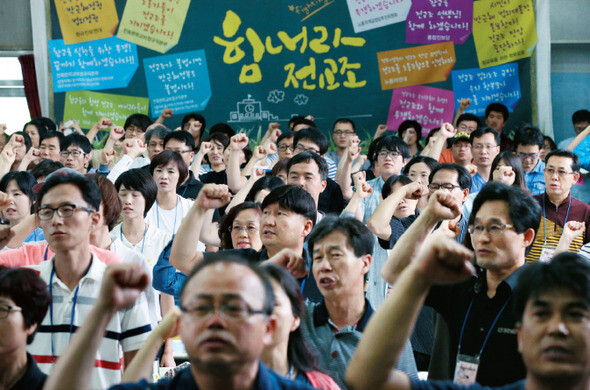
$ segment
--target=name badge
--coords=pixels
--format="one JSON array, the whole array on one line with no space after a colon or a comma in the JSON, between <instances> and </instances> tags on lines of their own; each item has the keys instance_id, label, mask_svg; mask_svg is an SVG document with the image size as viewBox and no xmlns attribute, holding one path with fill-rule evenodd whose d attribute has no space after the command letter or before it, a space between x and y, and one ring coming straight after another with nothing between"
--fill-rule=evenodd
<instances>
[{"instance_id":1,"label":"name badge","mask_svg":"<svg viewBox=\"0 0 590 390\"><path fill-rule=\"evenodd\" d=\"M462 354L457 355L454 377L454 383L464 385L471 385L476 383L476 378L479 365L480 362L478 357L475 357Z\"/></svg>"},{"instance_id":2,"label":"name badge","mask_svg":"<svg viewBox=\"0 0 590 390\"><path fill-rule=\"evenodd\" d=\"M543 245L539 259L539 261L545 263L550 262L554 255L556 248L556 246L550 245Z\"/></svg>"}]
</instances>

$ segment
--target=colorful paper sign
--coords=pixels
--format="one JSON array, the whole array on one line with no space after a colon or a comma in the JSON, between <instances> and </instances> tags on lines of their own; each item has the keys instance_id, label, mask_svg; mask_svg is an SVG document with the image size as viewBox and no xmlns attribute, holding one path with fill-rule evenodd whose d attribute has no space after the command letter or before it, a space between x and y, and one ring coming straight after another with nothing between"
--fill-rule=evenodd
<instances>
[{"instance_id":1,"label":"colorful paper sign","mask_svg":"<svg viewBox=\"0 0 590 390\"><path fill-rule=\"evenodd\" d=\"M412 0L412 6L409 12L406 23L406 43L423 44L428 44L448 41L452 41L456 44L463 44L471 33L473 13L473 0Z\"/></svg>"},{"instance_id":2,"label":"colorful paper sign","mask_svg":"<svg viewBox=\"0 0 590 390\"><path fill-rule=\"evenodd\" d=\"M348 7L352 23L355 33L357 33L400 22L406 20L412 1L410 0L347 0Z\"/></svg>"},{"instance_id":3,"label":"colorful paper sign","mask_svg":"<svg viewBox=\"0 0 590 390\"><path fill-rule=\"evenodd\" d=\"M120 38L161 53L165 53L178 43L185 20L188 8L190 4L190 0L127 0L117 35Z\"/></svg>"},{"instance_id":4,"label":"colorful paper sign","mask_svg":"<svg viewBox=\"0 0 590 390\"><path fill-rule=\"evenodd\" d=\"M94 41L69 45L64 44L64 40L52 40L48 41L54 92L61 92L77 90L94 90L120 88L126 88L138 67L137 45L113 37Z\"/></svg>"},{"instance_id":5,"label":"colorful paper sign","mask_svg":"<svg viewBox=\"0 0 590 390\"><path fill-rule=\"evenodd\" d=\"M144 65L152 116L158 117L164 108L171 108L175 114L205 110L211 96L211 89L206 59L204 49L195 51L187 52L144 59Z\"/></svg>"},{"instance_id":6,"label":"colorful paper sign","mask_svg":"<svg viewBox=\"0 0 590 390\"><path fill-rule=\"evenodd\" d=\"M446 80L452 69L455 63L455 57L454 44L450 42L435 44L382 52L377 53L381 82L381 86L383 90L430 83Z\"/></svg>"},{"instance_id":7,"label":"colorful paper sign","mask_svg":"<svg viewBox=\"0 0 590 390\"><path fill-rule=\"evenodd\" d=\"M99 93L88 91L74 91L72 92L67 92L65 97L64 120L75 119L83 129L89 129L102 117L109 117L116 125L123 126L128 116L135 113L148 114L149 99L140 97Z\"/></svg>"},{"instance_id":8,"label":"colorful paper sign","mask_svg":"<svg viewBox=\"0 0 590 390\"><path fill-rule=\"evenodd\" d=\"M479 116L484 116L487 105L494 102L498 102L504 104L511 113L521 98L518 69L517 62L483 69L468 69L452 71L452 78L455 101L455 107L457 110L461 99L468 98L471 100L471 105L464 111Z\"/></svg>"},{"instance_id":9,"label":"colorful paper sign","mask_svg":"<svg viewBox=\"0 0 590 390\"><path fill-rule=\"evenodd\" d=\"M531 0L480 0L474 2L473 21L473 34L480 68L488 67L515 61L522 58L530 57L537 41L534 12Z\"/></svg>"},{"instance_id":10,"label":"colorful paper sign","mask_svg":"<svg viewBox=\"0 0 590 390\"><path fill-rule=\"evenodd\" d=\"M115 6L114 0L55 0L55 5L63 38L66 44L71 44L89 41L113 36L119 21Z\"/></svg>"},{"instance_id":11,"label":"colorful paper sign","mask_svg":"<svg viewBox=\"0 0 590 390\"><path fill-rule=\"evenodd\" d=\"M437 127L440 127L443 122L452 122L454 113L453 92L446 90L425 86L413 86L394 90L392 96L388 117L387 124L388 129L397 129L402 122L406 120L415 120L421 124L423 129L423 135L427 135L430 130Z\"/></svg>"}]
</instances>

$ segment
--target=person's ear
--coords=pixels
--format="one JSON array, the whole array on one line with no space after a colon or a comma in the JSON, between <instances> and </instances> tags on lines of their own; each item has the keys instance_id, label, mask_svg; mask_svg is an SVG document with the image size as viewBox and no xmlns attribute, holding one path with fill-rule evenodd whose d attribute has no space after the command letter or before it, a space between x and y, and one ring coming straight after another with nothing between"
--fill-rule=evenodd
<instances>
[{"instance_id":1,"label":"person's ear","mask_svg":"<svg viewBox=\"0 0 590 390\"><path fill-rule=\"evenodd\" d=\"M262 339L263 344L265 347L270 345L271 344L273 335L277 328L278 321L277 317L273 314L272 314L268 316L266 323L266 328L265 333L263 336L263 341Z\"/></svg>"},{"instance_id":2,"label":"person's ear","mask_svg":"<svg viewBox=\"0 0 590 390\"><path fill-rule=\"evenodd\" d=\"M301 318L298 316L294 316L294 320L291 327L290 332L292 332L298 329L300 325L301 322Z\"/></svg>"},{"instance_id":3,"label":"person's ear","mask_svg":"<svg viewBox=\"0 0 590 390\"><path fill-rule=\"evenodd\" d=\"M580 178L580 174L579 172L575 172L573 175L573 181L574 179L573 183L577 183L578 182Z\"/></svg>"},{"instance_id":4,"label":"person's ear","mask_svg":"<svg viewBox=\"0 0 590 390\"><path fill-rule=\"evenodd\" d=\"M361 257L361 260L363 264L362 269L362 274L365 275L369 272L370 266L372 261L372 257L370 254L366 254Z\"/></svg>"},{"instance_id":5,"label":"person's ear","mask_svg":"<svg viewBox=\"0 0 590 390\"><path fill-rule=\"evenodd\" d=\"M524 239L523 244L524 242L525 247L527 247L533 242L535 237L535 233L534 229L530 228L523 233L524 235Z\"/></svg>"},{"instance_id":6,"label":"person's ear","mask_svg":"<svg viewBox=\"0 0 590 390\"><path fill-rule=\"evenodd\" d=\"M321 193L325 190L327 186L327 182L326 180L322 180L322 185L320 193Z\"/></svg>"},{"instance_id":7,"label":"person's ear","mask_svg":"<svg viewBox=\"0 0 590 390\"><path fill-rule=\"evenodd\" d=\"M304 223L304 228L302 234L303 237L307 237L310 233L313 228L313 223L310 219L306 219Z\"/></svg>"}]
</instances>

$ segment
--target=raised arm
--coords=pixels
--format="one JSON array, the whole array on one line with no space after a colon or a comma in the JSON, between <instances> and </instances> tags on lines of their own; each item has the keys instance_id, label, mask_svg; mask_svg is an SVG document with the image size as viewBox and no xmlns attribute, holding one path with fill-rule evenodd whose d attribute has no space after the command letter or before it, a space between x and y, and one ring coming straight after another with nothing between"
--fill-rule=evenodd
<instances>
[{"instance_id":1,"label":"raised arm","mask_svg":"<svg viewBox=\"0 0 590 390\"><path fill-rule=\"evenodd\" d=\"M369 184L365 180L366 176L365 172L359 172L354 175L355 186L354 189L354 193L344 211L351 213L356 219L362 222L364 217L362 210L362 201L370 196L373 191Z\"/></svg>"},{"instance_id":2,"label":"raised arm","mask_svg":"<svg viewBox=\"0 0 590 390\"><path fill-rule=\"evenodd\" d=\"M441 152L445 147L448 139L453 137L458 131L449 123L443 123L440 130L436 133L435 138L436 139L434 143L430 148L426 148L422 151L421 156L431 157L438 161L440 157Z\"/></svg>"},{"instance_id":3,"label":"raised arm","mask_svg":"<svg viewBox=\"0 0 590 390\"><path fill-rule=\"evenodd\" d=\"M585 222L568 221L565 225L561 236L557 245L554 253L555 255L559 253L569 251L570 246L574 239L580 235L585 231Z\"/></svg>"},{"instance_id":4,"label":"raised arm","mask_svg":"<svg viewBox=\"0 0 590 390\"><path fill-rule=\"evenodd\" d=\"M580 143L582 140L590 134L590 125L584 129L581 133L576 136L572 142L568 145L567 150L573 151Z\"/></svg>"},{"instance_id":5,"label":"raised arm","mask_svg":"<svg viewBox=\"0 0 590 390\"><path fill-rule=\"evenodd\" d=\"M471 263L472 253L466 248L451 239L430 241L401 275L393 287L389 295L370 320L346 371L346 381L349 386L357 390L393 390L410 389L410 381L407 375L395 369L405 343L412 333L416 319L429 289L436 284L457 283L475 274L475 269Z\"/></svg>"},{"instance_id":6,"label":"raised arm","mask_svg":"<svg viewBox=\"0 0 590 390\"><path fill-rule=\"evenodd\" d=\"M256 168L252 173L252 174L248 180L245 185L238 193L234 195L231 201L228 205L226 209L226 214L234 207L244 202L249 192L252 188L255 182L259 179L265 175L265 171L260 168Z\"/></svg>"},{"instance_id":7,"label":"raised arm","mask_svg":"<svg viewBox=\"0 0 590 390\"><path fill-rule=\"evenodd\" d=\"M113 121L110 119L106 117L101 117L98 122L93 125L86 135L87 139L92 143L94 140L99 131L110 127L113 126Z\"/></svg>"},{"instance_id":8,"label":"raised arm","mask_svg":"<svg viewBox=\"0 0 590 390\"><path fill-rule=\"evenodd\" d=\"M357 144L355 145L353 140L349 140L349 144L346 149L343 157L339 162L335 178L341 189L343 196L346 201L350 201L353 195L353 190L351 176L353 172L352 168L354 160L360 155L361 148Z\"/></svg>"},{"instance_id":9,"label":"raised arm","mask_svg":"<svg viewBox=\"0 0 590 390\"><path fill-rule=\"evenodd\" d=\"M201 142L199 149L191 165L190 169L193 173L196 178L198 178L200 173L200 169L205 155L210 151L211 151L213 145L209 142Z\"/></svg>"},{"instance_id":10,"label":"raised arm","mask_svg":"<svg viewBox=\"0 0 590 390\"><path fill-rule=\"evenodd\" d=\"M243 150L248 144L248 137L242 132L231 137L229 148L230 148L229 159L226 166L227 179L228 187L232 193L237 193L242 187L246 183L247 179L241 176L240 157Z\"/></svg>"},{"instance_id":11,"label":"raised arm","mask_svg":"<svg viewBox=\"0 0 590 390\"><path fill-rule=\"evenodd\" d=\"M456 114L453 120L453 126L457 127L457 121L458 119L470 105L472 101L468 98L464 98L460 100L460 104Z\"/></svg>"},{"instance_id":12,"label":"raised arm","mask_svg":"<svg viewBox=\"0 0 590 390\"><path fill-rule=\"evenodd\" d=\"M169 118L173 116L173 112L172 110L168 108L164 108L162 112L158 118L156 119L155 123L164 124L164 121Z\"/></svg>"}]
</instances>

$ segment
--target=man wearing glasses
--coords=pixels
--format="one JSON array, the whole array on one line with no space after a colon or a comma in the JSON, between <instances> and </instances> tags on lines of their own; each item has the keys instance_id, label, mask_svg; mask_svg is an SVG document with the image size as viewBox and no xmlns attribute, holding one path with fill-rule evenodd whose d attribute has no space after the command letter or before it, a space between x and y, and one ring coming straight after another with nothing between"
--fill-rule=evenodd
<instances>
[{"instance_id":1,"label":"man wearing glasses","mask_svg":"<svg viewBox=\"0 0 590 390\"><path fill-rule=\"evenodd\" d=\"M95 170L89 168L92 147L89 140L84 136L77 134L71 134L65 137L61 153L61 161L64 166L79 172L82 174L91 173Z\"/></svg>"},{"instance_id":2,"label":"man wearing glasses","mask_svg":"<svg viewBox=\"0 0 590 390\"><path fill-rule=\"evenodd\" d=\"M527 126L518 131L515 138L516 150L516 154L521 160L525 173L525 181L528 189L535 195L542 194L545 190L545 178L544 176L545 164L540 160L539 155L544 143L543 135L537 127Z\"/></svg>"},{"instance_id":3,"label":"man wearing glasses","mask_svg":"<svg viewBox=\"0 0 590 390\"><path fill-rule=\"evenodd\" d=\"M451 363L445 377L436 379L454 379L458 383L477 383L487 386L500 386L525 378L526 371L517 347L516 324L517 319L513 311L512 293L519 273L525 263L525 254L532 243L539 224L541 209L532 197L519 188L492 181L480 191L474 202L472 214L469 219L469 232L477 266L482 270L477 276L457 285L437 286L430 290L424 305L432 307L445 319L449 329L450 347L446 359ZM461 207L454 196L443 191L438 191L432 195L426 208L396 244L382 270L382 274L386 281L393 284L408 265L425 247L424 242L439 222L453 219L460 215ZM472 372L468 382L461 382L464 372ZM436 235L449 236L447 229L439 229ZM440 236L431 240L440 240Z\"/></svg>"},{"instance_id":4,"label":"man wearing glasses","mask_svg":"<svg viewBox=\"0 0 590 390\"><path fill-rule=\"evenodd\" d=\"M544 173L546 188L542 194L535 196L535 198L542 209L543 218L531 250L527 257L527 262L548 261L552 258L567 221L582 222L586 225L579 230L579 234L570 244L569 251L578 252L582 246L590 241L588 230L590 223L590 205L572 197L570 191L572 187L580 178L580 161L577 155L572 152L559 149L551 152L547 155Z\"/></svg>"},{"instance_id":5,"label":"man wearing glasses","mask_svg":"<svg viewBox=\"0 0 590 390\"><path fill-rule=\"evenodd\" d=\"M99 294L101 281L107 266L90 251L89 245L90 235L100 224L101 215L98 211L101 203L101 193L96 183L80 174L67 169L63 169L54 173L45 183L39 192L37 214L49 245L55 254L46 261L32 267L48 285L52 301L34 340L28 349L43 372L48 373L61 355L75 332L90 312ZM112 321L108 322L107 332L102 339L95 355L95 362L91 380L91 388L104 388L121 381L122 367L127 367L136 352L147 338L151 329L145 296L142 296L132 307L116 313Z\"/></svg>"},{"instance_id":6,"label":"man wearing glasses","mask_svg":"<svg viewBox=\"0 0 590 390\"><path fill-rule=\"evenodd\" d=\"M472 179L471 193L477 193L488 181L491 174L491 166L495 157L500 153L500 135L497 131L490 127L483 127L485 128L478 129L471 133L470 138L472 149L472 154L474 163L477 168L477 172Z\"/></svg>"},{"instance_id":7,"label":"man wearing glasses","mask_svg":"<svg viewBox=\"0 0 590 390\"><path fill-rule=\"evenodd\" d=\"M337 149L331 152L326 153L326 156L336 164L336 166L338 165L347 148L349 139L356 134L355 125L353 121L349 119L344 118L340 118L335 121L333 128L332 137Z\"/></svg>"}]
</instances>

